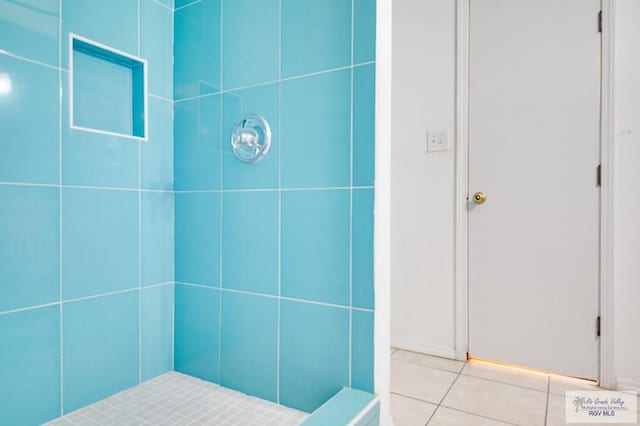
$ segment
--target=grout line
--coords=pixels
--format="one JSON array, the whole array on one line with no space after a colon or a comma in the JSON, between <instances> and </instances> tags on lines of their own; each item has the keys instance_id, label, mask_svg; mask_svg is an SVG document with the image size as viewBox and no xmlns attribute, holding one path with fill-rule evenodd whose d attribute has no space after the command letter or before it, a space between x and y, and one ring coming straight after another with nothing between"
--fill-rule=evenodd
<instances>
[{"instance_id":1,"label":"grout line","mask_svg":"<svg viewBox=\"0 0 640 426\"><path fill-rule=\"evenodd\" d=\"M442 405L446 397L457 381L461 375L462 369L461 370L456 376L445 393L442 397L438 404L438 405Z\"/></svg>"},{"instance_id":2,"label":"grout line","mask_svg":"<svg viewBox=\"0 0 640 426\"><path fill-rule=\"evenodd\" d=\"M182 190L172 191L175 193L219 193L248 192L273 192L280 191L284 192L301 191L323 191L330 190L371 189L375 189L374 186L357 186L353 187L347 186L342 187L319 187L297 188L265 188L243 189L201 190Z\"/></svg>"},{"instance_id":3,"label":"grout line","mask_svg":"<svg viewBox=\"0 0 640 426\"><path fill-rule=\"evenodd\" d=\"M520 426L517 424L508 422L495 418L486 416L457 408L442 405L438 405L436 409L429 418L428 422L425 424L428 425L432 420L439 408L444 408L466 414L476 417L482 418L488 420L489 420L503 424L515 426ZM420 399L409 397L405 395L397 394L398 395L421 401ZM426 400L422 402L427 402Z\"/></svg>"},{"instance_id":4,"label":"grout line","mask_svg":"<svg viewBox=\"0 0 640 426\"><path fill-rule=\"evenodd\" d=\"M60 416L64 415L64 326L63 317L64 315L62 302L63 298L63 190L62 186L63 180L62 165L62 123L63 101L63 91L61 63L62 61L62 0L58 0L58 5L58 104L58 173L59 211L59 315L59 320L60 372Z\"/></svg>"},{"instance_id":5,"label":"grout line","mask_svg":"<svg viewBox=\"0 0 640 426\"><path fill-rule=\"evenodd\" d=\"M275 192L280 191L284 192L303 191L349 190L375 189L375 186L363 186L325 187L310 187L306 188L302 187L286 188L261 188L239 189L223 189L201 190L187 190L153 189L130 187L119 187L97 186L84 185L62 184L41 183L19 182L12 182L0 181L0 186L20 186L43 187L58 188L77 189L100 190L139 192L172 193L175 194L201 193L224 193L247 192Z\"/></svg>"},{"instance_id":6,"label":"grout line","mask_svg":"<svg viewBox=\"0 0 640 426\"><path fill-rule=\"evenodd\" d=\"M175 12L188 7L196 4L201 2L203 0L196 0L189 3L173 9L174 13Z\"/></svg>"},{"instance_id":7,"label":"grout line","mask_svg":"<svg viewBox=\"0 0 640 426\"><path fill-rule=\"evenodd\" d=\"M176 198L173 188L175 187L174 156L175 144L175 105L174 98L175 94L174 90L175 50L175 0L171 0L171 69L171 92L172 99L170 100L171 108L171 177L172 196L171 209L172 236L171 238L173 255L171 272L173 281L172 283L171 322L171 369L175 372L175 343L176 335L175 330L176 308L176 288L175 281L176 275L175 271L176 259L176 228L176 216L175 212Z\"/></svg>"},{"instance_id":8,"label":"grout line","mask_svg":"<svg viewBox=\"0 0 640 426\"><path fill-rule=\"evenodd\" d=\"M142 383L142 294L142 204L142 195L141 191L142 181L142 162L141 158L142 154L141 143L138 143L138 162L137 164L138 172L137 198L138 206L138 290L137 294L138 300L138 383ZM141 53L141 0L137 0L137 56L140 57ZM145 125L148 125L148 110L146 110ZM145 129L145 137L149 138L148 130ZM148 96L148 90L145 90L145 95ZM148 105L145 101L145 108L148 109Z\"/></svg>"},{"instance_id":9,"label":"grout line","mask_svg":"<svg viewBox=\"0 0 640 426\"><path fill-rule=\"evenodd\" d=\"M436 406L436 407L429 417L428 417L426 422L424 426L428 426L430 422L434 417L441 406L439 405Z\"/></svg>"},{"instance_id":10,"label":"grout line","mask_svg":"<svg viewBox=\"0 0 640 426\"><path fill-rule=\"evenodd\" d=\"M399 392L395 391L391 391L390 394L394 395L399 396L417 401L426 403L437 407L439 405L438 404L428 400L417 397Z\"/></svg>"},{"instance_id":11,"label":"grout line","mask_svg":"<svg viewBox=\"0 0 640 426\"><path fill-rule=\"evenodd\" d=\"M152 1L158 5L172 12L174 11L174 9L162 3L157 0L150 0Z\"/></svg>"},{"instance_id":12,"label":"grout line","mask_svg":"<svg viewBox=\"0 0 640 426\"><path fill-rule=\"evenodd\" d=\"M549 392L550 388L550 376L547 376L547 392L546 397L545 412L545 416L544 425L547 425L548 419L548 413L550 398Z\"/></svg>"},{"instance_id":13,"label":"grout line","mask_svg":"<svg viewBox=\"0 0 640 426\"><path fill-rule=\"evenodd\" d=\"M282 85L281 81L282 75L282 0L278 0L278 93L277 107L278 113L278 151L277 155L278 161L278 293L277 310L276 363L276 401L279 405L281 401L280 389L281 385L280 381L281 367L281 334L282 284L282 148L283 142L282 119Z\"/></svg>"},{"instance_id":14,"label":"grout line","mask_svg":"<svg viewBox=\"0 0 640 426\"><path fill-rule=\"evenodd\" d=\"M349 203L349 307L353 307L353 194L353 177L354 171L353 167L354 127L354 71L353 67L354 57L355 17L354 19L355 4L355 0L351 0L351 56L350 60L351 64L349 68L350 76L350 125L349 132L350 148ZM352 387L353 377L353 370L352 366L353 360L353 312L350 308L349 315L349 387Z\"/></svg>"},{"instance_id":15,"label":"grout line","mask_svg":"<svg viewBox=\"0 0 640 426\"><path fill-rule=\"evenodd\" d=\"M153 94L151 93L147 93L148 97L154 98L165 101L169 102L173 102L173 100L171 99L166 98L162 96ZM156 0L152 0L150 1L154 1Z\"/></svg>"},{"instance_id":16,"label":"grout line","mask_svg":"<svg viewBox=\"0 0 640 426\"><path fill-rule=\"evenodd\" d=\"M465 375L461 373L464 368L465 367L461 368L461 370L457 372L439 367L435 367L422 364L415 362L402 359L399 359L392 356L392 361L398 362L404 364L410 364L414 366L417 366L430 369L446 372L453 374L460 374ZM434 357L436 356L429 355L427 356ZM470 376L464 375L468 377L472 377L474 376ZM409 352L411 351L407 351L405 352ZM425 355L427 354L423 354L421 355ZM530 388L525 388L528 389Z\"/></svg>"},{"instance_id":17,"label":"grout line","mask_svg":"<svg viewBox=\"0 0 640 426\"><path fill-rule=\"evenodd\" d=\"M219 260L219 278L220 288L222 291L223 285L223 254L224 244L223 240L224 222L224 192L219 197ZM219 187L221 191L224 187L224 175L223 168L224 164L222 140L223 138L223 128L222 123L224 122L223 97L219 96L218 100L219 108L219 121L221 124L219 130L218 144L219 160ZM219 300L218 311L218 357L217 364L218 372L218 382L222 383L222 326L223 294L221 290L218 296ZM219 65L219 79L218 86L222 89L223 79L224 27L224 0L220 0L219 35L220 40L219 43L220 58Z\"/></svg>"},{"instance_id":18,"label":"grout line","mask_svg":"<svg viewBox=\"0 0 640 426\"><path fill-rule=\"evenodd\" d=\"M140 291L138 286L130 288L106 293L98 295L85 296L71 299L63 301L62 304L72 303L104 297L109 296L122 294L136 291Z\"/></svg>"},{"instance_id":19,"label":"grout line","mask_svg":"<svg viewBox=\"0 0 640 426\"><path fill-rule=\"evenodd\" d=\"M0 182L0 186L23 186L44 187L59 188L63 185L57 184L36 183L32 183L8 182ZM61 173L59 170L59 179L61 179L60 175ZM61 151L61 147L59 146L59 150L60 151ZM62 154L59 152L59 156ZM59 145L61 145L60 141ZM59 162L60 164L60 160L59 158ZM58 102L61 103L61 101Z\"/></svg>"},{"instance_id":20,"label":"grout line","mask_svg":"<svg viewBox=\"0 0 640 426\"><path fill-rule=\"evenodd\" d=\"M375 61L369 61L347 66L346 66L304 74L282 78L265 82L216 91L199 95L186 97L173 100L177 103L195 100L197 99L221 95L222 94L231 93L248 89L253 88L271 85L283 82L326 74L339 71L375 64Z\"/></svg>"},{"instance_id":21,"label":"grout line","mask_svg":"<svg viewBox=\"0 0 640 426\"><path fill-rule=\"evenodd\" d=\"M428 425L437 411L438 409L442 404L448 394L453 387L455 383L456 383L460 376L464 367L457 373L457 374L447 390L438 403L438 407L434 411L429 418L426 423ZM466 367L466 362L465 365Z\"/></svg>"},{"instance_id":22,"label":"grout line","mask_svg":"<svg viewBox=\"0 0 640 426\"><path fill-rule=\"evenodd\" d=\"M4 311L0 311L0 316L48 307L52 306L61 305L92 299L109 296L128 292L158 287L173 284L173 282L164 282L141 287L132 287L127 289L93 295L69 299L42 304L22 307Z\"/></svg>"},{"instance_id":23,"label":"grout line","mask_svg":"<svg viewBox=\"0 0 640 426\"><path fill-rule=\"evenodd\" d=\"M19 60L25 61L34 64L46 67L52 69L60 71L62 69L58 66L56 66L35 60L19 55L0 49L0 55L2 55L10 57ZM59 63L60 61L60 57L61 55L59 53Z\"/></svg>"},{"instance_id":24,"label":"grout line","mask_svg":"<svg viewBox=\"0 0 640 426\"><path fill-rule=\"evenodd\" d=\"M58 184L39 183L17 182L4 182L0 181L0 186L20 186L43 187L75 189L105 190L118 191L141 192L173 193L176 191L170 190L148 189L131 187L133 188L119 187L93 186L80 185Z\"/></svg>"},{"instance_id":25,"label":"grout line","mask_svg":"<svg viewBox=\"0 0 640 426\"><path fill-rule=\"evenodd\" d=\"M60 305L62 304L58 301L54 302L30 306L18 308L13 309L0 312L0 316L5 315L13 314L36 309L44 308L52 306Z\"/></svg>"},{"instance_id":26,"label":"grout line","mask_svg":"<svg viewBox=\"0 0 640 426\"><path fill-rule=\"evenodd\" d=\"M235 289L227 288L222 288L218 286L214 286L178 281L176 281L176 284L213 290L237 293L263 297L275 299L279 299L289 301L323 306L357 311L373 313L373 309L354 307L350 307L345 305L341 305L302 299L283 296L272 295L268 294Z\"/></svg>"},{"instance_id":27,"label":"grout line","mask_svg":"<svg viewBox=\"0 0 640 426\"><path fill-rule=\"evenodd\" d=\"M171 365L171 369L175 372L175 328L176 306L176 299L175 282L173 282L172 300L171 325Z\"/></svg>"},{"instance_id":28,"label":"grout line","mask_svg":"<svg viewBox=\"0 0 640 426\"><path fill-rule=\"evenodd\" d=\"M545 392L545 390L538 389L517 384L505 382L487 378L481 377L476 376L468 374L462 372L464 369L459 373L462 375L466 377L470 377L474 379L477 379L494 383L510 386L516 387L527 390L538 392Z\"/></svg>"}]
</instances>

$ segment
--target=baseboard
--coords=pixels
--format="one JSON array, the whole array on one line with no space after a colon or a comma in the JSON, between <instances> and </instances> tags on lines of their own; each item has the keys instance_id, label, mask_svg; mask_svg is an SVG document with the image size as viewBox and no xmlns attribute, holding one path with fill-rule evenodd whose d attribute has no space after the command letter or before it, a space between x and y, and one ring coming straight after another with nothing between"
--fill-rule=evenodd
<instances>
[{"instance_id":1,"label":"baseboard","mask_svg":"<svg viewBox=\"0 0 640 426\"><path fill-rule=\"evenodd\" d=\"M615 385L616 390L623 391L634 391L640 393L640 381L638 380L623 378L618 378L616 381L616 387Z\"/></svg>"},{"instance_id":2,"label":"baseboard","mask_svg":"<svg viewBox=\"0 0 640 426\"><path fill-rule=\"evenodd\" d=\"M431 355L452 359L456 359L455 349L451 348L446 348L428 345L421 343L413 341L399 341L391 343L393 347L399 349Z\"/></svg>"}]
</instances>

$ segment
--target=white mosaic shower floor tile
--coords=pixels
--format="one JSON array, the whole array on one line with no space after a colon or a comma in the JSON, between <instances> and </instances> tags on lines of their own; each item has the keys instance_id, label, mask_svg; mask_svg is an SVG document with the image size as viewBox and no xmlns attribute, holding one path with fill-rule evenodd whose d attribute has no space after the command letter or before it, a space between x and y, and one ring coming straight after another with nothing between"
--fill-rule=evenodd
<instances>
[{"instance_id":1,"label":"white mosaic shower floor tile","mask_svg":"<svg viewBox=\"0 0 640 426\"><path fill-rule=\"evenodd\" d=\"M292 426L301 424L309 414L269 402L176 372L170 372L59 418L47 424L53 426L90 425L111 426L148 425L248 425Z\"/></svg>"}]
</instances>

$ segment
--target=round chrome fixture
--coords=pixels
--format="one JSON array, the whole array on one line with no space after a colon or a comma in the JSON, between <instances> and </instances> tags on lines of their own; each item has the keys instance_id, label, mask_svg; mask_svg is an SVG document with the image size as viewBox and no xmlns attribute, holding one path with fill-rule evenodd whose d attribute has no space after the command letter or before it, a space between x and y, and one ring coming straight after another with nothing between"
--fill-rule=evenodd
<instances>
[{"instance_id":1,"label":"round chrome fixture","mask_svg":"<svg viewBox=\"0 0 640 426\"><path fill-rule=\"evenodd\" d=\"M237 158L242 161L248 163L256 163L260 161L265 157L269 150L271 141L271 129L266 119L262 116L258 114L248 114L233 127L231 142L233 151Z\"/></svg>"}]
</instances>

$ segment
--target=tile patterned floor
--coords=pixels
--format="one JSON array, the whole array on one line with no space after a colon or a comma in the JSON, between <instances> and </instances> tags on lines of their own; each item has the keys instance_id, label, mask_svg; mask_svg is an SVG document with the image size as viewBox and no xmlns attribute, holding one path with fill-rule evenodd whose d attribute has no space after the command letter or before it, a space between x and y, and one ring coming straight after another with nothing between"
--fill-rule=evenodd
<instances>
[{"instance_id":1,"label":"tile patterned floor","mask_svg":"<svg viewBox=\"0 0 640 426\"><path fill-rule=\"evenodd\" d=\"M308 414L256 398L207 382L175 372L171 372L59 418L47 424L53 426L99 425L104 426L157 425L255 425L292 426L301 424L308 416Z\"/></svg>"},{"instance_id":2,"label":"tile patterned floor","mask_svg":"<svg viewBox=\"0 0 640 426\"><path fill-rule=\"evenodd\" d=\"M527 425L548 426L564 425L564 392L568 390L600 390L597 386L588 381L567 378L495 365L478 361L462 362L400 350L392 349L391 372L391 408L395 426L456 426ZM638 406L640 410L640 396Z\"/></svg>"}]
</instances>

